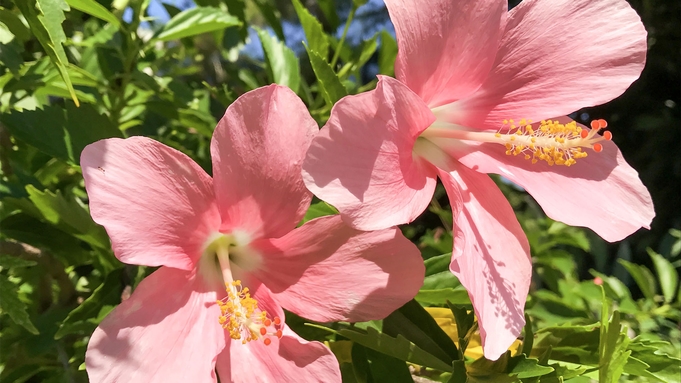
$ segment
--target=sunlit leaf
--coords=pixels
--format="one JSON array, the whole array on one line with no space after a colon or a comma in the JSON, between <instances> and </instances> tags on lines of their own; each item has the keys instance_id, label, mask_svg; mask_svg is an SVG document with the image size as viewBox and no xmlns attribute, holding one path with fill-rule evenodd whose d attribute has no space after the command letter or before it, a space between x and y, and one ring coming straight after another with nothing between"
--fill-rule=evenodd
<instances>
[{"instance_id":1,"label":"sunlit leaf","mask_svg":"<svg viewBox=\"0 0 681 383\"><path fill-rule=\"evenodd\" d=\"M306 46L311 64L318 81L319 86L323 96L328 106L332 106L348 93L328 63L317 53Z\"/></svg>"},{"instance_id":2,"label":"sunlit leaf","mask_svg":"<svg viewBox=\"0 0 681 383\"><path fill-rule=\"evenodd\" d=\"M15 2L26 19L32 31L58 70L65 83L74 103L78 106L79 102L67 71L68 61L62 44L67 40L61 25L65 18L64 12L70 9L67 3L63 0L24 0Z\"/></svg>"},{"instance_id":3,"label":"sunlit leaf","mask_svg":"<svg viewBox=\"0 0 681 383\"><path fill-rule=\"evenodd\" d=\"M94 0L65 0L71 7L91 15L112 24L118 28L120 27L120 22L116 16L112 14L109 10Z\"/></svg>"},{"instance_id":4,"label":"sunlit leaf","mask_svg":"<svg viewBox=\"0 0 681 383\"><path fill-rule=\"evenodd\" d=\"M678 279L679 277L675 267L666 259L662 256L649 249L648 250L648 254L652 259L659 279L659 283L663 293L664 298L666 302L671 302L677 292Z\"/></svg>"},{"instance_id":5,"label":"sunlit leaf","mask_svg":"<svg viewBox=\"0 0 681 383\"><path fill-rule=\"evenodd\" d=\"M210 7L197 7L183 11L168 21L156 35L154 40L163 41L173 40L198 35L200 34L224 29L228 27L241 25L241 20L218 8Z\"/></svg>"},{"instance_id":6,"label":"sunlit leaf","mask_svg":"<svg viewBox=\"0 0 681 383\"><path fill-rule=\"evenodd\" d=\"M297 93L301 80L298 59L293 51L280 41L263 29L256 29L265 53L268 71L273 82L282 85L287 86Z\"/></svg>"}]
</instances>

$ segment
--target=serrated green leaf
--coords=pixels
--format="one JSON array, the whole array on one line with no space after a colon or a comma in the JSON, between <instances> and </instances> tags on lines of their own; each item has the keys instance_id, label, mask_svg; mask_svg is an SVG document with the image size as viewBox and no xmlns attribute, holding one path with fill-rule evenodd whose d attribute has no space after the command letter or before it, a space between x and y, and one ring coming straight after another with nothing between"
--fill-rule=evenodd
<instances>
[{"instance_id":1,"label":"serrated green leaf","mask_svg":"<svg viewBox=\"0 0 681 383\"><path fill-rule=\"evenodd\" d=\"M151 41L165 41L178 39L224 29L228 27L241 25L241 20L218 8L210 7L196 7L184 11L169 20Z\"/></svg>"},{"instance_id":2,"label":"serrated green leaf","mask_svg":"<svg viewBox=\"0 0 681 383\"><path fill-rule=\"evenodd\" d=\"M117 17L108 10L103 6L94 0L65 0L71 7L98 18L109 23L113 25L117 28L120 28L120 23Z\"/></svg>"},{"instance_id":3,"label":"serrated green leaf","mask_svg":"<svg viewBox=\"0 0 681 383\"><path fill-rule=\"evenodd\" d=\"M67 70L68 62L64 48L62 44L66 41L66 37L61 25L65 18L64 12L70 9L67 3L63 0L23 0L15 3L26 19L32 31L50 58L51 61L58 70L74 102L78 106L79 102L74 89Z\"/></svg>"},{"instance_id":4,"label":"serrated green leaf","mask_svg":"<svg viewBox=\"0 0 681 383\"><path fill-rule=\"evenodd\" d=\"M4 254L0 254L0 267L5 268L20 268L33 266L37 264L35 261L27 260L13 256Z\"/></svg>"},{"instance_id":5,"label":"serrated green leaf","mask_svg":"<svg viewBox=\"0 0 681 383\"><path fill-rule=\"evenodd\" d=\"M300 224L302 224L308 221L319 217L331 215L338 214L338 212L335 208L323 201L319 201L319 202L311 204Z\"/></svg>"},{"instance_id":6,"label":"serrated green leaf","mask_svg":"<svg viewBox=\"0 0 681 383\"><path fill-rule=\"evenodd\" d=\"M67 232L71 233L76 237L96 247L103 249L109 249L109 244L108 237L103 227L96 224L92 219L89 213L81 203L76 199L64 197L59 189L55 194L48 190L40 191L30 184L26 188L30 199L43 215L44 219Z\"/></svg>"},{"instance_id":7,"label":"serrated green leaf","mask_svg":"<svg viewBox=\"0 0 681 383\"><path fill-rule=\"evenodd\" d=\"M662 290L665 302L671 302L677 292L678 279L679 277L674 266L666 259L649 248L647 250L649 255L652 259L659 279L659 283Z\"/></svg>"},{"instance_id":8,"label":"serrated green leaf","mask_svg":"<svg viewBox=\"0 0 681 383\"><path fill-rule=\"evenodd\" d=\"M348 93L336 74L325 60L318 54L310 49L306 46L311 65L316 76L324 99L328 106L332 106Z\"/></svg>"},{"instance_id":9,"label":"serrated green leaf","mask_svg":"<svg viewBox=\"0 0 681 383\"><path fill-rule=\"evenodd\" d=\"M0 309L3 314L7 314L17 324L23 327L32 334L40 334L36 327L32 323L26 310L26 306L18 297L17 286L13 283L9 281L5 275L0 274Z\"/></svg>"},{"instance_id":10,"label":"serrated green leaf","mask_svg":"<svg viewBox=\"0 0 681 383\"><path fill-rule=\"evenodd\" d=\"M28 110L21 112L15 111L9 114L0 114L0 120L15 137L54 157L67 161L72 164L78 164L81 151L86 145L101 139L113 137L122 137L121 133L106 116L100 115L92 105L86 104L77 107L68 101L65 108L55 105L46 106L42 109Z\"/></svg>"},{"instance_id":11,"label":"serrated green leaf","mask_svg":"<svg viewBox=\"0 0 681 383\"><path fill-rule=\"evenodd\" d=\"M656 293L656 281L651 271L645 266L632 263L623 259L618 259L618 261L629 273L631 275L645 297L652 300Z\"/></svg>"},{"instance_id":12,"label":"serrated green leaf","mask_svg":"<svg viewBox=\"0 0 681 383\"><path fill-rule=\"evenodd\" d=\"M405 338L401 335L394 337L379 332L370 326L366 331L355 329L344 328L339 330L335 330L322 326L309 324L310 326L317 327L342 336L369 348L404 361L432 368L443 371L451 371L452 367L436 357L420 348L416 345Z\"/></svg>"},{"instance_id":13,"label":"serrated green leaf","mask_svg":"<svg viewBox=\"0 0 681 383\"><path fill-rule=\"evenodd\" d=\"M297 92L301 81L298 59L293 51L280 41L263 29L256 29L264 51L269 75L272 82L289 87L295 92Z\"/></svg>"},{"instance_id":14,"label":"serrated green leaf","mask_svg":"<svg viewBox=\"0 0 681 383\"><path fill-rule=\"evenodd\" d=\"M80 305L71 311L61 324L58 330L54 335L54 339L59 339L68 334L84 331L85 332L91 331L98 324L98 320L104 319L100 313L105 306L114 306L120 303L122 290L121 277L124 269L116 269L107 275L103 283L96 288L88 298L83 301Z\"/></svg>"},{"instance_id":15,"label":"serrated green leaf","mask_svg":"<svg viewBox=\"0 0 681 383\"><path fill-rule=\"evenodd\" d=\"M300 3L300 0L293 0L293 4L306 36L307 40L307 45L311 51L317 53L325 62L327 58L329 45L326 34L325 34L322 26L318 20Z\"/></svg>"}]
</instances>

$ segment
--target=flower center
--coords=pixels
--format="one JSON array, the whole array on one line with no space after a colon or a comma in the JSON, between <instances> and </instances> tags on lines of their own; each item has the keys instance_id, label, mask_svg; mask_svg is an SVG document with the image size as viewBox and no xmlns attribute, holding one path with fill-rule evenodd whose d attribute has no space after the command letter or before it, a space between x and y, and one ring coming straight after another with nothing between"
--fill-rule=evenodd
<instances>
[{"instance_id":1,"label":"flower center","mask_svg":"<svg viewBox=\"0 0 681 383\"><path fill-rule=\"evenodd\" d=\"M523 119L517 124L512 120L505 120L501 129L497 133L465 130L462 126L444 122L437 121L420 135L425 138L435 137L492 143L503 145L506 149L504 154L516 156L521 155L534 164L542 160L551 166L558 165L570 166L575 164L577 160L588 155L582 148L589 148L598 153L604 150L600 141L612 139L612 135L609 131L605 131L602 136L597 133L607 127L607 122L603 119L591 121L591 130L580 128L575 121L564 124L557 121L546 120L533 125L531 121Z\"/></svg>"},{"instance_id":2,"label":"flower center","mask_svg":"<svg viewBox=\"0 0 681 383\"><path fill-rule=\"evenodd\" d=\"M225 285L227 294L225 298L215 301L221 312L218 321L223 328L229 331L230 337L235 340L241 340L243 345L251 341L262 339L266 346L272 343L271 337L282 338L282 320L278 317L271 318L266 311L262 310L258 307L258 301L251 296L248 287L242 286L242 281L233 279L232 264L230 257L230 249L243 246L235 235L221 235L212 240L206 248L204 256L214 254L219 265L221 275Z\"/></svg>"}]
</instances>

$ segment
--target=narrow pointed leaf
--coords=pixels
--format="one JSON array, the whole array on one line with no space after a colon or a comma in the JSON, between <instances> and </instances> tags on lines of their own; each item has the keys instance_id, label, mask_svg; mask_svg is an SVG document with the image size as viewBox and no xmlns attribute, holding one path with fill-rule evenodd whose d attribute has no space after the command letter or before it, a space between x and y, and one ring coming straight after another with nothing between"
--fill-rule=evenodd
<instances>
[{"instance_id":1,"label":"narrow pointed leaf","mask_svg":"<svg viewBox=\"0 0 681 383\"><path fill-rule=\"evenodd\" d=\"M120 22L117 17L108 10L103 6L94 0L66 0L71 7L110 23L118 28L120 27Z\"/></svg>"}]
</instances>

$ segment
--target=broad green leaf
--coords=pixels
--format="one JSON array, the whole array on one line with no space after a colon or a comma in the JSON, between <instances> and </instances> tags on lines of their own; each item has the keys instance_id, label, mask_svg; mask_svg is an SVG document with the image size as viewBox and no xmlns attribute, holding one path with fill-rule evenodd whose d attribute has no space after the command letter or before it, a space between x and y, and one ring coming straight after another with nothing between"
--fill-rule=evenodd
<instances>
[{"instance_id":1,"label":"broad green leaf","mask_svg":"<svg viewBox=\"0 0 681 383\"><path fill-rule=\"evenodd\" d=\"M22 0L15 3L26 19L33 33L36 37L58 70L74 102L78 106L79 102L67 71L68 61L64 48L62 44L66 41L66 37L61 25L65 18L64 12L70 9L67 3L63 0Z\"/></svg>"},{"instance_id":2,"label":"broad green leaf","mask_svg":"<svg viewBox=\"0 0 681 383\"><path fill-rule=\"evenodd\" d=\"M345 328L338 330L334 330L323 326L311 325L310 326L321 328L354 341L366 347L407 362L436 369L443 371L451 371L452 367L438 358L420 348L401 335L394 337L379 332L375 329L370 327L365 330Z\"/></svg>"},{"instance_id":3,"label":"broad green leaf","mask_svg":"<svg viewBox=\"0 0 681 383\"><path fill-rule=\"evenodd\" d=\"M121 281L121 277L124 269L117 269L108 274L104 282L97 287L88 298L83 301L80 305L70 312L68 316L64 319L54 337L55 339L59 339L68 334L76 332L82 332L87 333L93 330L102 318L101 312L103 308L108 312L105 306L114 306L120 303L122 290Z\"/></svg>"},{"instance_id":4,"label":"broad green leaf","mask_svg":"<svg viewBox=\"0 0 681 383\"><path fill-rule=\"evenodd\" d=\"M239 19L218 8L208 7L196 7L184 11L169 20L158 33L152 41L165 41L178 39L224 29L228 27L241 25Z\"/></svg>"},{"instance_id":5,"label":"broad green leaf","mask_svg":"<svg viewBox=\"0 0 681 383\"><path fill-rule=\"evenodd\" d=\"M301 4L300 0L293 0L293 4L306 36L308 52L312 51L318 54L318 56L326 62L328 54L329 45L326 34L325 34L322 26L316 18Z\"/></svg>"},{"instance_id":6,"label":"broad green leaf","mask_svg":"<svg viewBox=\"0 0 681 383\"><path fill-rule=\"evenodd\" d=\"M451 253L447 253L429 258L424 262L426 269L424 283L422 287L422 291L431 290L438 290L447 288L456 289L461 289L462 287L457 278L453 275L449 269L449 266L451 262ZM456 304L456 299L451 301Z\"/></svg>"},{"instance_id":7,"label":"broad green leaf","mask_svg":"<svg viewBox=\"0 0 681 383\"><path fill-rule=\"evenodd\" d=\"M669 344L666 342L651 342L639 338L635 338L628 347L632 352L624 369L625 374L626 373L645 377L663 382L671 382L677 379L681 376L681 360L660 352L660 347Z\"/></svg>"},{"instance_id":8,"label":"broad green leaf","mask_svg":"<svg viewBox=\"0 0 681 383\"><path fill-rule=\"evenodd\" d=\"M348 93L328 63L318 54L306 46L309 58L314 72L317 78L322 94L328 106L332 106Z\"/></svg>"},{"instance_id":9,"label":"broad green leaf","mask_svg":"<svg viewBox=\"0 0 681 383\"><path fill-rule=\"evenodd\" d=\"M373 382L379 382L384 381L394 383L414 383L406 363L403 361L393 357L363 346L355 342L352 349L353 364L360 364L360 359L364 359L364 365L373 378Z\"/></svg>"},{"instance_id":10,"label":"broad green leaf","mask_svg":"<svg viewBox=\"0 0 681 383\"><path fill-rule=\"evenodd\" d=\"M397 48L397 44L395 40L387 31L384 30L379 33L381 41L378 56L379 73L389 76L394 76L394 65L398 49Z\"/></svg>"},{"instance_id":11,"label":"broad green leaf","mask_svg":"<svg viewBox=\"0 0 681 383\"><path fill-rule=\"evenodd\" d=\"M651 271L646 267L642 265L638 265L623 259L618 259L618 261L629 273L631 275L645 297L652 300L656 293L656 281Z\"/></svg>"},{"instance_id":12,"label":"broad green leaf","mask_svg":"<svg viewBox=\"0 0 681 383\"><path fill-rule=\"evenodd\" d=\"M13 283L9 281L5 275L0 274L0 309L3 314L8 314L13 321L33 334L38 334L39 332L31 321L26 310L26 305L18 297L17 286Z\"/></svg>"},{"instance_id":13,"label":"broad green leaf","mask_svg":"<svg viewBox=\"0 0 681 383\"><path fill-rule=\"evenodd\" d=\"M13 256L0 253L0 267L5 268L20 268L33 266L37 264L35 261L27 260Z\"/></svg>"},{"instance_id":14,"label":"broad green leaf","mask_svg":"<svg viewBox=\"0 0 681 383\"><path fill-rule=\"evenodd\" d=\"M415 300L411 300L383 320L383 333L393 336L401 335L431 354L436 356L449 365L452 361L460 358L460 354L456 346L453 341L438 324L436 320Z\"/></svg>"},{"instance_id":15,"label":"broad green leaf","mask_svg":"<svg viewBox=\"0 0 681 383\"><path fill-rule=\"evenodd\" d=\"M267 63L268 73L272 82L289 87L296 93L299 88L301 79L298 59L293 51L280 41L263 29L256 29L265 54L265 58Z\"/></svg>"},{"instance_id":16,"label":"broad green leaf","mask_svg":"<svg viewBox=\"0 0 681 383\"><path fill-rule=\"evenodd\" d=\"M72 234L76 237L92 245L102 249L109 249L109 244L108 237L103 228L95 223L86 209L77 199L64 197L59 189L55 194L48 190L40 191L30 184L26 188L29 198L40 211L45 220L53 224L63 230Z\"/></svg>"},{"instance_id":17,"label":"broad green leaf","mask_svg":"<svg viewBox=\"0 0 681 383\"><path fill-rule=\"evenodd\" d=\"M98 18L112 24L118 28L120 28L120 23L117 17L108 10L103 6L94 0L65 0L70 6L83 12Z\"/></svg>"},{"instance_id":18,"label":"broad green leaf","mask_svg":"<svg viewBox=\"0 0 681 383\"><path fill-rule=\"evenodd\" d=\"M107 117L99 114L91 105L87 104L77 107L68 101L65 108L55 105L46 106L42 109L20 112L15 111L10 114L0 114L0 120L15 137L54 157L64 160L72 164L77 164L82 150L86 145L101 139L113 137L122 137L121 133L110 121Z\"/></svg>"},{"instance_id":19,"label":"broad green leaf","mask_svg":"<svg viewBox=\"0 0 681 383\"><path fill-rule=\"evenodd\" d=\"M323 201L319 201L319 202L311 204L301 222L301 224L313 219L324 216L338 214L338 212L335 208Z\"/></svg>"},{"instance_id":20,"label":"broad green leaf","mask_svg":"<svg viewBox=\"0 0 681 383\"><path fill-rule=\"evenodd\" d=\"M659 283L662 290L665 302L671 302L677 292L678 279L679 277L674 266L669 261L659 254L658 254L651 249L647 249L649 255L652 259L659 279Z\"/></svg>"}]
</instances>

